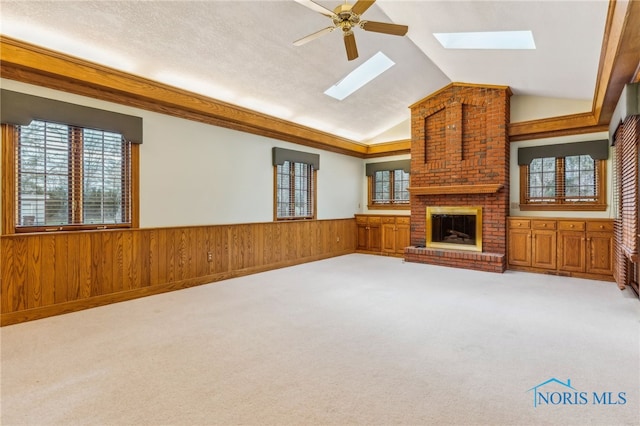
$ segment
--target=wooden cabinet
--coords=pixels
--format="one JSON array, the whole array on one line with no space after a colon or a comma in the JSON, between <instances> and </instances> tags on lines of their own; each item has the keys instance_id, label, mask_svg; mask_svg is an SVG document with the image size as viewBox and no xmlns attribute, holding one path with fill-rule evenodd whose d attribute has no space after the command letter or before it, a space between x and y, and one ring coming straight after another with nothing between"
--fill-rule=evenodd
<instances>
[{"instance_id":1,"label":"wooden cabinet","mask_svg":"<svg viewBox=\"0 0 640 426\"><path fill-rule=\"evenodd\" d=\"M613 250L613 222L609 220L587 219L552 219L530 218L509 218L508 259L509 268L601 279L612 280Z\"/></svg>"},{"instance_id":2,"label":"wooden cabinet","mask_svg":"<svg viewBox=\"0 0 640 426\"><path fill-rule=\"evenodd\" d=\"M556 255L556 239L555 222L546 220L532 220L510 219L509 224L510 235L508 260L511 265L549 269L556 269L557 256Z\"/></svg>"},{"instance_id":3,"label":"wooden cabinet","mask_svg":"<svg viewBox=\"0 0 640 426\"><path fill-rule=\"evenodd\" d=\"M381 247L381 218L372 216L362 216L356 215L356 221L358 233L357 240L357 249L365 251L380 251Z\"/></svg>"},{"instance_id":4,"label":"wooden cabinet","mask_svg":"<svg viewBox=\"0 0 640 426\"><path fill-rule=\"evenodd\" d=\"M394 255L404 255L404 248L410 245L410 218L407 216L395 216L355 215L357 227L357 249L360 251L379 254Z\"/></svg>"},{"instance_id":5,"label":"wooden cabinet","mask_svg":"<svg viewBox=\"0 0 640 426\"><path fill-rule=\"evenodd\" d=\"M555 231L549 230L532 230L532 259L531 263L532 267L548 269L556 269L557 265L557 236Z\"/></svg>"},{"instance_id":6,"label":"wooden cabinet","mask_svg":"<svg viewBox=\"0 0 640 426\"><path fill-rule=\"evenodd\" d=\"M410 234L409 217L388 217L383 218L382 231L382 252L389 254L404 254L404 248L410 245Z\"/></svg>"},{"instance_id":7,"label":"wooden cabinet","mask_svg":"<svg viewBox=\"0 0 640 426\"><path fill-rule=\"evenodd\" d=\"M586 233L586 272L596 274L606 274L608 275L613 273L613 222L588 222Z\"/></svg>"}]
</instances>

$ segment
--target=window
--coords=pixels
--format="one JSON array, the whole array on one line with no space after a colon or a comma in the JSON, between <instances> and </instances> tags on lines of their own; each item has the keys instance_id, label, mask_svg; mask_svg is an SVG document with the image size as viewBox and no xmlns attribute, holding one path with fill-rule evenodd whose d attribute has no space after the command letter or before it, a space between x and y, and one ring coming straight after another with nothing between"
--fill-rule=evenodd
<instances>
[{"instance_id":1,"label":"window","mask_svg":"<svg viewBox=\"0 0 640 426\"><path fill-rule=\"evenodd\" d=\"M595 160L589 155L582 154L562 157L544 157L532 159L529 165L521 165L521 210L602 210L606 209L604 190L605 160Z\"/></svg>"},{"instance_id":2,"label":"window","mask_svg":"<svg viewBox=\"0 0 640 426\"><path fill-rule=\"evenodd\" d=\"M284 161L283 165L276 165L276 220L293 219L311 219L315 217L315 171L312 164L297 162Z\"/></svg>"},{"instance_id":3,"label":"window","mask_svg":"<svg viewBox=\"0 0 640 426\"><path fill-rule=\"evenodd\" d=\"M400 205L404 204L408 205L409 201L409 194L408 190L409 182L409 174L401 170L389 170L385 171L377 171L372 177L372 182L373 194L370 205Z\"/></svg>"},{"instance_id":4,"label":"window","mask_svg":"<svg viewBox=\"0 0 640 426\"><path fill-rule=\"evenodd\" d=\"M14 191L15 201L13 212L16 233L45 230L89 229L113 227L130 227L132 223L132 205L131 162L132 144L117 133L45 121L34 120L28 125L8 126L8 136L12 137L15 173Z\"/></svg>"},{"instance_id":5,"label":"window","mask_svg":"<svg viewBox=\"0 0 640 426\"><path fill-rule=\"evenodd\" d=\"M378 163L371 163L366 165L366 174L368 178L368 207L371 209L409 209L409 203L409 160Z\"/></svg>"},{"instance_id":6,"label":"window","mask_svg":"<svg viewBox=\"0 0 640 426\"><path fill-rule=\"evenodd\" d=\"M316 194L317 172L319 168L319 156L320 155L274 147L272 151L274 171L274 220L314 219L316 215Z\"/></svg>"}]
</instances>

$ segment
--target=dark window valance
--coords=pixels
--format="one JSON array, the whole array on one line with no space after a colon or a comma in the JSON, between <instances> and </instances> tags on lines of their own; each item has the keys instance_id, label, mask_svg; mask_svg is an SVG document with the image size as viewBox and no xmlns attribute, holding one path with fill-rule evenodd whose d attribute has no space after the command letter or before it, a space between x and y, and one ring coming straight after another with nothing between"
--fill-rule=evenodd
<instances>
[{"instance_id":1,"label":"dark window valance","mask_svg":"<svg viewBox=\"0 0 640 426\"><path fill-rule=\"evenodd\" d=\"M40 120L70 125L74 126L108 131L121 134L127 140L133 143L142 143L142 118L50 99L2 89L0 95L0 116L2 124L27 125L33 120Z\"/></svg>"},{"instance_id":2,"label":"dark window valance","mask_svg":"<svg viewBox=\"0 0 640 426\"><path fill-rule=\"evenodd\" d=\"M630 116L640 115L640 83L633 83L625 85L612 116L609 126L609 137L612 145L615 145L615 134L621 124Z\"/></svg>"},{"instance_id":3,"label":"dark window valance","mask_svg":"<svg viewBox=\"0 0 640 426\"><path fill-rule=\"evenodd\" d=\"M609 153L609 147L608 140L598 140L594 141L589 141L581 142L539 146L522 148L518 148L518 165L529 165L534 158L545 158L552 157L556 158L563 157L581 155L589 155L595 160L604 160L608 159Z\"/></svg>"},{"instance_id":4,"label":"dark window valance","mask_svg":"<svg viewBox=\"0 0 640 426\"><path fill-rule=\"evenodd\" d=\"M401 169L405 171L406 173L410 173L410 160L399 160L395 161L382 162L374 163L370 163L366 164L366 176L372 176L378 171L396 170Z\"/></svg>"},{"instance_id":5,"label":"dark window valance","mask_svg":"<svg viewBox=\"0 0 640 426\"><path fill-rule=\"evenodd\" d=\"M285 161L301 163L311 164L315 170L319 170L319 164L320 156L317 154L285 149L283 148L274 147L272 151L273 153L273 165L283 165Z\"/></svg>"}]
</instances>

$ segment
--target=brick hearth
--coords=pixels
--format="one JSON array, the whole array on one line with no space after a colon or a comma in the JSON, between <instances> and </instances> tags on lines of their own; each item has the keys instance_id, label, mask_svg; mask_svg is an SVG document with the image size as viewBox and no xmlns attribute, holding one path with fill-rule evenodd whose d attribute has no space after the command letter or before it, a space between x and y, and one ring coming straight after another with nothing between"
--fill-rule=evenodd
<instances>
[{"instance_id":1,"label":"brick hearth","mask_svg":"<svg viewBox=\"0 0 640 426\"><path fill-rule=\"evenodd\" d=\"M508 134L510 89L506 87L469 85L453 83L412 106L411 183L411 246L405 250L405 260L409 261L497 272L503 272L506 268L506 220L509 210L509 147ZM425 248L426 230L426 206L481 206L483 211L483 251L471 253L452 250Z\"/></svg>"}]
</instances>

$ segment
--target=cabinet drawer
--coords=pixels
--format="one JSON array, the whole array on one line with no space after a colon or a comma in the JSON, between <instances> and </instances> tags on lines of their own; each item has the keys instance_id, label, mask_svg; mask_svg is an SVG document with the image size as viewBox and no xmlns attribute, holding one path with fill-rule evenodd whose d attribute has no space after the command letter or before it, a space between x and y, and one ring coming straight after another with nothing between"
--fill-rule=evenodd
<instances>
[{"instance_id":1,"label":"cabinet drawer","mask_svg":"<svg viewBox=\"0 0 640 426\"><path fill-rule=\"evenodd\" d=\"M356 223L359 224L367 224L367 217L365 216L356 216Z\"/></svg>"},{"instance_id":2,"label":"cabinet drawer","mask_svg":"<svg viewBox=\"0 0 640 426\"><path fill-rule=\"evenodd\" d=\"M585 222L581 221L559 221L558 224L558 229L561 230L580 231L584 231L585 229Z\"/></svg>"},{"instance_id":3,"label":"cabinet drawer","mask_svg":"<svg viewBox=\"0 0 640 426\"><path fill-rule=\"evenodd\" d=\"M532 220L531 225L532 229L538 229L555 230L556 228L556 221L554 220Z\"/></svg>"},{"instance_id":4,"label":"cabinet drawer","mask_svg":"<svg viewBox=\"0 0 640 426\"><path fill-rule=\"evenodd\" d=\"M368 218L368 223L371 224L380 224L381 222L381 217L377 216L373 216Z\"/></svg>"},{"instance_id":5,"label":"cabinet drawer","mask_svg":"<svg viewBox=\"0 0 640 426\"><path fill-rule=\"evenodd\" d=\"M382 223L385 224L395 224L395 217L382 217Z\"/></svg>"},{"instance_id":6,"label":"cabinet drawer","mask_svg":"<svg viewBox=\"0 0 640 426\"><path fill-rule=\"evenodd\" d=\"M587 222L587 231L591 231L612 232L613 230L613 222L611 221L591 221Z\"/></svg>"},{"instance_id":7,"label":"cabinet drawer","mask_svg":"<svg viewBox=\"0 0 640 426\"><path fill-rule=\"evenodd\" d=\"M557 224L555 220L545 220L537 219L531 221L531 228L534 229L556 229L556 224Z\"/></svg>"},{"instance_id":8,"label":"cabinet drawer","mask_svg":"<svg viewBox=\"0 0 640 426\"><path fill-rule=\"evenodd\" d=\"M526 219L509 219L509 227L511 228L515 228L526 229L530 228L530 220Z\"/></svg>"},{"instance_id":9,"label":"cabinet drawer","mask_svg":"<svg viewBox=\"0 0 640 426\"><path fill-rule=\"evenodd\" d=\"M409 225L410 223L410 217L406 216L408 217L396 217L396 223L399 224Z\"/></svg>"}]
</instances>

